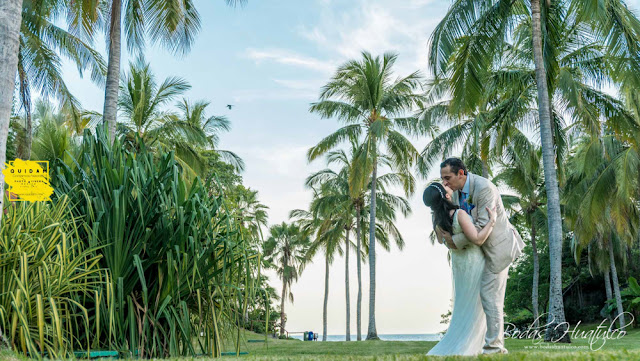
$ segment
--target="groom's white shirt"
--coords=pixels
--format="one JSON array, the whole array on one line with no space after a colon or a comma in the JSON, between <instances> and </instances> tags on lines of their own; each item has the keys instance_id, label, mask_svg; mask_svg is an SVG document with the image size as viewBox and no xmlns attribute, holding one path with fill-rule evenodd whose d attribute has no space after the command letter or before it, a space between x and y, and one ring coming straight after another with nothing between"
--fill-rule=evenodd
<instances>
[{"instance_id":1,"label":"groom's white shirt","mask_svg":"<svg viewBox=\"0 0 640 361\"><path fill-rule=\"evenodd\" d=\"M496 222L493 230L481 248L485 255L488 269L494 273L498 273L505 269L517 258L522 254L524 243L520 235L510 223L504 208L498 189L492 182L485 178L469 172L463 190L467 195L467 203L475 205L470 214L474 221L474 224L479 231L489 222L489 215L485 207L496 209ZM462 234L452 235L453 241L458 249L464 248L470 241ZM454 192L453 203L459 205L460 192Z\"/></svg>"},{"instance_id":2,"label":"groom's white shirt","mask_svg":"<svg viewBox=\"0 0 640 361\"><path fill-rule=\"evenodd\" d=\"M468 176L463 187L462 192L467 194L468 195L469 195L470 185L470 181Z\"/></svg>"}]
</instances>

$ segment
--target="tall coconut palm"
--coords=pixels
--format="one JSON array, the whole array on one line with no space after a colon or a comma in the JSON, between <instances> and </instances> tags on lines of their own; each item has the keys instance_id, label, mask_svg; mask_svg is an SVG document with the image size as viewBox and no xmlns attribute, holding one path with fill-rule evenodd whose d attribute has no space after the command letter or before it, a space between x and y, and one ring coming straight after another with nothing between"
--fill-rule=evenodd
<instances>
[{"instance_id":1,"label":"tall coconut palm","mask_svg":"<svg viewBox=\"0 0 640 361\"><path fill-rule=\"evenodd\" d=\"M198 147L204 147L208 145L209 139L200 126L183 120L176 114L165 109L177 96L190 89L190 85L183 79L176 77L171 77L158 84L148 64L141 56L134 62L130 63L129 71L122 81L119 99L119 109L126 121L119 124L119 133L124 135L126 144L137 150L136 135L144 142L146 146L164 152L175 151L177 162L188 172L183 172L185 177L192 178L202 173L205 167L205 162L198 152Z\"/></svg>"},{"instance_id":2,"label":"tall coconut palm","mask_svg":"<svg viewBox=\"0 0 640 361\"><path fill-rule=\"evenodd\" d=\"M518 212L517 217L522 217L529 230L531 241L533 264L533 281L531 293L533 316L537 328L539 324L539 299L538 294L540 269L537 239L540 230L546 230L546 215L544 211L545 197L544 180L542 171L541 154L539 147L529 142L522 142L515 146L509 146L505 154L506 160L502 163L501 171L493 180L496 184L500 184L508 187L516 192Z\"/></svg>"},{"instance_id":3,"label":"tall coconut palm","mask_svg":"<svg viewBox=\"0 0 640 361\"><path fill-rule=\"evenodd\" d=\"M292 303L294 298L291 288L294 281L297 281L303 270L306 263L306 256L311 243L309 235L301 230L300 226L293 224L281 223L270 228L270 235L263 247L263 254L265 258L265 264L275 270L279 277L282 283L281 304L281 313L280 336L284 335L286 330L285 301L287 296Z\"/></svg>"},{"instance_id":4,"label":"tall coconut palm","mask_svg":"<svg viewBox=\"0 0 640 361\"><path fill-rule=\"evenodd\" d=\"M51 168L58 159L73 167L71 156L77 156L80 148L81 135L85 128L93 131L100 118L99 114L73 107L66 103L62 106L58 107L43 98L38 98L35 103L31 115L33 127L32 153L36 159L49 161ZM13 118L11 127L16 133L13 146L17 149L16 157L20 158L20 154L25 154L28 146L27 138L28 120L26 115Z\"/></svg>"},{"instance_id":5,"label":"tall coconut palm","mask_svg":"<svg viewBox=\"0 0 640 361\"><path fill-rule=\"evenodd\" d=\"M298 209L292 211L290 215L304 230L308 234L313 236L313 241L305 257L308 263L320 250L324 253L325 269L324 302L323 303L323 326L322 341L327 341L328 333L327 329L328 321L329 276L330 267L335 258L336 254L343 255L345 250L341 246L345 228L345 217L341 214L332 212L325 209L319 209L317 199L321 197L318 193L329 191L329 185L324 185L316 194L310 206L310 211Z\"/></svg>"},{"instance_id":6,"label":"tall coconut palm","mask_svg":"<svg viewBox=\"0 0 640 361\"><path fill-rule=\"evenodd\" d=\"M597 249L602 250L609 268L621 328L625 327L625 321L617 273L615 253L625 255L626 246L636 241L640 224L640 213L634 203L637 199L638 179L624 179L628 177L637 176L640 160L632 142L622 142L609 132L605 130L600 138L585 137L580 140L570 161L571 176L567 185L567 193L564 201L570 209L569 218L573 226L578 250L597 241Z\"/></svg>"},{"instance_id":7,"label":"tall coconut palm","mask_svg":"<svg viewBox=\"0 0 640 361\"><path fill-rule=\"evenodd\" d=\"M317 188L325 184L330 184L331 193L325 195L318 200L320 206L339 213L343 220L346 235L345 240L345 287L346 309L346 341L351 341L350 320L350 293L349 270L349 249L350 243L349 236L352 229L356 228L356 256L358 283L357 308L356 312L357 340L361 341L361 299L362 295L361 280L361 264L362 260L361 239L361 216L365 190L358 191L354 197L353 190L354 186L350 181L350 168L354 165L352 161L343 150L338 150L327 153L327 166L337 162L342 168L338 174L330 169L321 170L309 176L305 182L308 187ZM356 143L352 141L352 156L356 148Z\"/></svg>"},{"instance_id":8,"label":"tall coconut palm","mask_svg":"<svg viewBox=\"0 0 640 361\"><path fill-rule=\"evenodd\" d=\"M122 25L124 25L124 36L129 50L140 52L144 49L147 37L154 43L159 42L174 53L184 53L189 50L200 27L200 18L195 6L191 0L154 0L150 1L132 0L109 0L103 14L107 36L108 52L108 62L103 115L106 126L107 124L112 143L116 133L116 121L119 86L122 32ZM229 5L245 4L246 0L224 0Z\"/></svg>"},{"instance_id":9,"label":"tall coconut palm","mask_svg":"<svg viewBox=\"0 0 640 361\"><path fill-rule=\"evenodd\" d=\"M88 70L93 81L99 84L103 83L106 72L106 66L100 54L80 37L55 25L53 21L63 7L64 1L58 0L30 0L23 3L18 69L18 88L21 107L25 111L26 137L24 150L20 157L24 159L29 159L31 151L32 137L32 103L31 94L34 89L43 97L55 97L59 99L61 104L70 110L75 122L80 123L82 119L77 99L72 95L67 87L62 74L61 55L72 61L78 68L81 74L84 70Z\"/></svg>"},{"instance_id":10,"label":"tall coconut palm","mask_svg":"<svg viewBox=\"0 0 640 361\"><path fill-rule=\"evenodd\" d=\"M366 219L357 216L354 212L354 202L349 191L349 172L353 163L349 163L345 152L341 150L327 153L327 159L329 164L336 162L344 165L338 173L330 169L325 169L315 173L307 178L306 185L313 190L314 196L309 211L303 210L295 210L291 212L291 217L296 219L302 226L306 230L314 235L315 239L308 255L309 261L320 248L325 254L325 298L323 312L323 341L326 341L327 331L327 310L329 287L329 268L333 261L336 253L340 255L345 255L345 281L346 293L349 294L348 261L348 251L352 244L350 240L350 233L354 227L366 228L368 224ZM411 209L407 200L401 197L388 193L386 189L388 185L400 184L404 175L390 173L378 177L379 186L376 194L377 220L375 227L375 239L385 250L390 251L390 241L393 237L399 250L404 247L404 240L394 223L396 218L396 210L405 216L410 213ZM369 238L365 236L363 240L363 253L356 253L359 263L370 248ZM363 191L362 204L367 207L370 203L368 194ZM389 161L385 156L381 156L380 161L386 165ZM350 323L347 315L347 335L350 335ZM358 218L362 224L356 227ZM349 301L347 296L347 310L349 310ZM344 251L341 246L343 241L345 245Z\"/></svg>"},{"instance_id":11,"label":"tall coconut palm","mask_svg":"<svg viewBox=\"0 0 640 361\"><path fill-rule=\"evenodd\" d=\"M239 221L242 228L247 230L252 244L257 245L263 240L262 228L267 226L267 221L268 217L267 210L269 207L261 203L258 198L258 191L240 185L227 191L228 197L232 203L232 211Z\"/></svg>"},{"instance_id":12,"label":"tall coconut palm","mask_svg":"<svg viewBox=\"0 0 640 361\"><path fill-rule=\"evenodd\" d=\"M348 274L349 264L349 231L355 228L356 232L356 252L358 276L357 327L357 339L361 340L360 316L361 310L361 275L360 271L363 251L362 244L363 213L369 200L367 192L370 180L364 185L359 184L353 177L356 167L368 166L356 162L355 158L359 150L357 144L353 140L349 154L341 149L327 153L327 166L336 164L340 167L338 172L328 168L314 173L307 178L305 184L313 189L319 189L324 186L329 187L314 203L319 207L329 213L337 213L342 223L340 226L345 228L345 279L347 306L347 341L350 341L349 298L349 278ZM393 222L394 210L398 210L406 215L410 210L407 201L385 191L388 185L402 184L405 174L399 173L388 173L378 177L377 206L384 214L378 215L380 225L388 221ZM377 241L384 243L384 248L388 250L388 237L384 236L384 240ZM389 163L388 157L382 156L379 160L385 164ZM401 249L403 245L401 241L398 245Z\"/></svg>"},{"instance_id":13,"label":"tall coconut palm","mask_svg":"<svg viewBox=\"0 0 640 361\"><path fill-rule=\"evenodd\" d=\"M536 119L531 106L533 99L531 72L523 66L511 65L496 69L489 69L485 74L484 90L481 98L473 109L465 109L458 99L447 95L452 93L454 87L451 77L444 77L432 80L428 85L427 100L419 118L422 123L429 124L434 133L421 154L426 164L431 167L439 160L444 159L457 149L463 147L460 153L470 171L488 178L494 164L497 164L506 147L514 141L527 141L522 135L522 129L530 128ZM455 66L453 59L450 66ZM440 128L444 128L440 133Z\"/></svg>"},{"instance_id":14,"label":"tall coconut palm","mask_svg":"<svg viewBox=\"0 0 640 361\"><path fill-rule=\"evenodd\" d=\"M322 173L336 176L317 185L320 190L316 195L310 207L315 217L323 217L324 221L320 223L316 243L323 243L327 254L330 259L328 264L332 263L334 250L345 257L345 294L346 316L345 320L346 328L345 333L346 337L345 341L351 341L350 320L350 296L349 275L350 237L352 231L356 226L355 220L354 205L349 195L348 180L348 175L343 169L338 176L330 170L321 171ZM309 187L313 182L313 178L317 173L309 177L306 182ZM344 244L344 251L332 243ZM326 329L322 339L326 341ZM313 258L313 251L309 257Z\"/></svg>"},{"instance_id":15,"label":"tall coconut palm","mask_svg":"<svg viewBox=\"0 0 640 361\"><path fill-rule=\"evenodd\" d=\"M231 129L231 123L225 116L206 116L206 109L210 103L206 101L199 101L192 103L185 98L177 105L180 112L179 118L187 125L206 134L207 139L207 143L204 149L213 150L226 162L232 165L239 172L243 171L245 166L244 161L238 155L231 151L219 149L220 133Z\"/></svg>"},{"instance_id":16,"label":"tall coconut palm","mask_svg":"<svg viewBox=\"0 0 640 361\"><path fill-rule=\"evenodd\" d=\"M356 157L360 164L371 162L371 197L369 229L370 246L369 255L370 286L369 291L369 322L367 340L378 339L375 318L376 280L375 240L376 208L376 184L379 154L387 153L392 162L392 170L399 173L410 174L409 168L417 165L424 170L418 151L400 131L416 135L425 134L425 130L414 116L409 115L413 108L421 106L422 96L416 92L421 85L421 77L418 71L393 81L393 66L398 56L387 52L381 57L373 57L369 52L363 52L361 61L352 60L340 66L333 77L322 89L319 101L312 104L310 110L324 118L336 117L347 124L323 139L306 153L310 162L348 139L362 139L363 146ZM406 177L402 185L406 194L412 194L415 186L413 177ZM364 179L370 175L355 174L354 179ZM364 171L367 167L358 167L357 170Z\"/></svg>"},{"instance_id":17,"label":"tall coconut palm","mask_svg":"<svg viewBox=\"0 0 640 361\"><path fill-rule=\"evenodd\" d=\"M583 47L582 51L569 53L568 60L577 65L580 70L598 83L605 79L624 84L624 79L640 79L637 75L630 74L640 63L637 59L640 23L623 1L592 2L588 4L577 0L563 2L519 1L495 1L489 2L469 0L455 2L441 23L436 27L431 40L430 62L433 72L442 74L459 41L464 38L465 50L457 72L457 93L467 99L478 99L482 92L482 72L501 56L505 43L515 38L513 31L525 26L529 28L530 59L536 74L537 101L547 193L551 272L549 320L545 340L556 339L563 335L567 336L566 327L554 327L564 321L561 276L562 228L559 198L558 177L555 166L561 164L558 144L553 131L551 99L554 93L554 79L563 78L558 54L567 48L559 45L562 38L561 29L568 29L575 34L572 46ZM569 109L580 103L588 106L575 108L587 111L575 113L597 125L598 116L589 116L588 110L593 110L591 93L583 91L576 86L567 88L574 101ZM609 66L611 58L618 66ZM562 341L570 341L568 337L563 337Z\"/></svg>"},{"instance_id":18,"label":"tall coconut palm","mask_svg":"<svg viewBox=\"0 0 640 361\"><path fill-rule=\"evenodd\" d=\"M7 141L12 107L14 84L18 60L19 38L21 19L21 14L22 0L9 0L0 2L0 168L4 169L6 158ZM4 174L0 173L0 194L4 195ZM3 199L0 199L0 206L4 206ZM2 218L3 212L0 212L0 222Z\"/></svg>"}]
</instances>

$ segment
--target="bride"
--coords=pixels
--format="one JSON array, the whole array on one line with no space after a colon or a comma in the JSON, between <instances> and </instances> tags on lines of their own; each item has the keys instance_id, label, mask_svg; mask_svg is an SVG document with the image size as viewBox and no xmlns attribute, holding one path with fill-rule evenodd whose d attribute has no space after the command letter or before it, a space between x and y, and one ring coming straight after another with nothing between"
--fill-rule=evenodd
<instances>
[{"instance_id":1,"label":"bride","mask_svg":"<svg viewBox=\"0 0 640 361\"><path fill-rule=\"evenodd\" d=\"M443 230L453 234L463 233L471 243L463 249L450 249L453 278L453 309L448 330L440 342L429 351L427 355L476 355L481 353L486 329L486 320L480 297L481 276L485 265L484 255L480 247L485 242L492 230L496 219L496 211L486 208L490 216L490 221L482 230L477 231L469 214L452 203L453 190L435 181L425 189L423 196L424 203L431 208L434 227L439 243L443 243L441 232Z\"/></svg>"}]
</instances>

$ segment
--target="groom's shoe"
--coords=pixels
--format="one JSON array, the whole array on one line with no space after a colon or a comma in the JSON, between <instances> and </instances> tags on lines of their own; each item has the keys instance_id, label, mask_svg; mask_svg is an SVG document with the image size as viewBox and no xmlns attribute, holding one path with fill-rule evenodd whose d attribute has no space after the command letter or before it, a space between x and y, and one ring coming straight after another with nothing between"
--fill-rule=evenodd
<instances>
[{"instance_id":1,"label":"groom's shoe","mask_svg":"<svg viewBox=\"0 0 640 361\"><path fill-rule=\"evenodd\" d=\"M503 348L499 349L494 349L490 350L484 349L483 350L482 354L507 354L509 353L507 349L506 348Z\"/></svg>"}]
</instances>

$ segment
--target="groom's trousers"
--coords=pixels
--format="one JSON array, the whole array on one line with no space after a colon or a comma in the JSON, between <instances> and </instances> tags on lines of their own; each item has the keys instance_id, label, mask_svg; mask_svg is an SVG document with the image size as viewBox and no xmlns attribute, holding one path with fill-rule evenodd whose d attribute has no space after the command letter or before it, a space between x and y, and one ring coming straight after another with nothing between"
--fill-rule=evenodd
<instances>
[{"instance_id":1,"label":"groom's trousers","mask_svg":"<svg viewBox=\"0 0 640 361\"><path fill-rule=\"evenodd\" d=\"M485 344L483 347L483 353L489 353L506 352L504 345L504 301L509 268L508 266L502 271L498 273L493 273L485 266L481 280L481 290L480 294L483 308L486 315L487 331L485 337Z\"/></svg>"}]
</instances>

